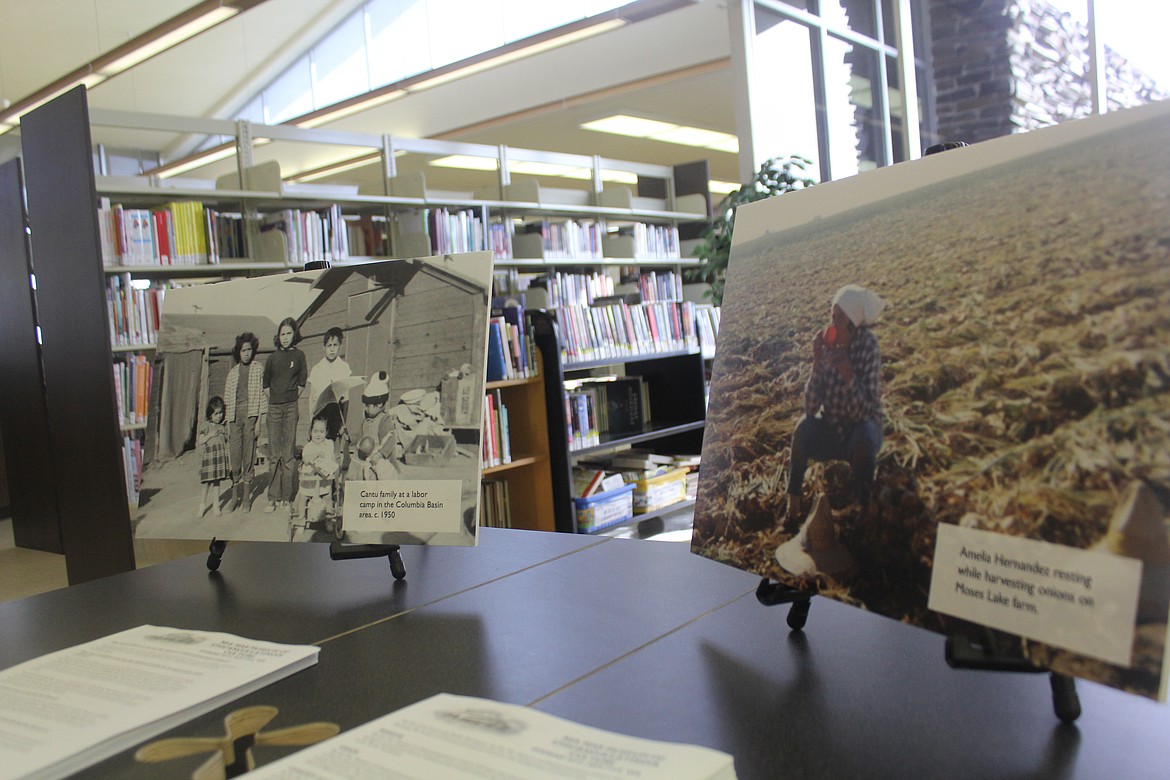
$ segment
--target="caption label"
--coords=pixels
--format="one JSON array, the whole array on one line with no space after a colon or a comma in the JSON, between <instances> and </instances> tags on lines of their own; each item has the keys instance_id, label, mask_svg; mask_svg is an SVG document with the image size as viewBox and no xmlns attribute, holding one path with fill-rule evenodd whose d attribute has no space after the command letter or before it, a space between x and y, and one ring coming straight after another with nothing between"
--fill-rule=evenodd
<instances>
[{"instance_id":1,"label":"caption label","mask_svg":"<svg viewBox=\"0 0 1170 780\"><path fill-rule=\"evenodd\" d=\"M1130 664L1142 567L1136 559L946 524L939 525L928 606L933 610L1123 666Z\"/></svg>"},{"instance_id":2,"label":"caption label","mask_svg":"<svg viewBox=\"0 0 1170 780\"><path fill-rule=\"evenodd\" d=\"M349 531L364 532L457 533L461 526L461 497L462 483L458 480L410 480L406 481L350 481L346 483L343 511L343 526Z\"/></svg>"}]
</instances>

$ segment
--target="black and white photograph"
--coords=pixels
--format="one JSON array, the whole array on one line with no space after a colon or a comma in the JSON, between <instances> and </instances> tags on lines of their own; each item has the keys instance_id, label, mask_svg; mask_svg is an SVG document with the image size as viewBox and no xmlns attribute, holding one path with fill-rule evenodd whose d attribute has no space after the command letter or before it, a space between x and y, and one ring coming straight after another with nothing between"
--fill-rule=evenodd
<instances>
[{"instance_id":1,"label":"black and white photograph","mask_svg":"<svg viewBox=\"0 0 1170 780\"><path fill-rule=\"evenodd\" d=\"M474 544L477 538L481 402L483 397L491 260L489 252L367 263L168 290L160 327L135 536L142 538L275 541L335 541L395 544Z\"/></svg>"}]
</instances>

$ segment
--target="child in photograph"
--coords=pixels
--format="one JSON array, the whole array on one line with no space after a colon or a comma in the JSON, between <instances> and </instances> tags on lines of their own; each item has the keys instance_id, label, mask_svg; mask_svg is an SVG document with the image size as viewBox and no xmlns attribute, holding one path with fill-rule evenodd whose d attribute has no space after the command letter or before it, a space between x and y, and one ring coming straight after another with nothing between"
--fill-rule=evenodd
<instances>
[{"instance_id":1,"label":"child in photograph","mask_svg":"<svg viewBox=\"0 0 1170 780\"><path fill-rule=\"evenodd\" d=\"M378 479L391 479L402 471L396 457L397 438L397 422L386 410L386 405L389 398L389 377L387 372L381 370L371 378L362 394L364 414L359 440L368 437L374 442L374 448L368 459Z\"/></svg>"},{"instance_id":2,"label":"child in photograph","mask_svg":"<svg viewBox=\"0 0 1170 780\"><path fill-rule=\"evenodd\" d=\"M332 487L339 469L334 450L334 442L327 437L327 423L324 417L319 415L311 421L309 439L302 449L299 485L297 499L298 508L297 517L304 517L310 501L315 498L321 499L330 509L332 504Z\"/></svg>"},{"instance_id":3,"label":"child in photograph","mask_svg":"<svg viewBox=\"0 0 1170 780\"><path fill-rule=\"evenodd\" d=\"M265 361L263 371L263 386L268 392L268 407L267 422L270 471L270 479L267 492L269 503L264 512L275 512L278 506L289 509L295 488L295 438L299 415L298 398L308 379L305 354L295 346L298 339L297 324L293 318L287 317L279 323L274 342L277 351Z\"/></svg>"},{"instance_id":4,"label":"child in photograph","mask_svg":"<svg viewBox=\"0 0 1170 780\"><path fill-rule=\"evenodd\" d=\"M324 357L315 364L309 374L308 381L310 393L310 410L318 410L321 396L330 386L332 382L350 377L352 373L350 366L340 355L344 337L343 331L337 327L330 327L323 338ZM343 399L335 398L316 413L325 415L328 428L328 437L335 440L341 435L344 427L342 403Z\"/></svg>"},{"instance_id":5,"label":"child in photograph","mask_svg":"<svg viewBox=\"0 0 1170 780\"><path fill-rule=\"evenodd\" d=\"M200 471L200 480L203 486L198 515L202 518L212 506L216 516L222 515L219 499L221 482L230 476L227 442L226 404L220 396L213 396L208 402L205 412L206 423L203 431L199 434L197 442L203 449Z\"/></svg>"},{"instance_id":6,"label":"child in photograph","mask_svg":"<svg viewBox=\"0 0 1170 780\"><path fill-rule=\"evenodd\" d=\"M233 364L227 375L224 394L228 435L229 460L234 487L228 511L233 511L243 503L243 511L250 511L252 503L251 483L253 479L257 440L261 423L267 412L267 398L263 388L263 367L256 360L260 341L252 332L242 332L236 338L232 352Z\"/></svg>"}]
</instances>

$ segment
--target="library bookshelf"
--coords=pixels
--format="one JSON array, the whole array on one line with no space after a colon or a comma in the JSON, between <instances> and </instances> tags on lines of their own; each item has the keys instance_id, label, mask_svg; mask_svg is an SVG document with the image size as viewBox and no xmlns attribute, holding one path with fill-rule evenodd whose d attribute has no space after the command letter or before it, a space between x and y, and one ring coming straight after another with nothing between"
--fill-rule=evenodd
<instances>
[{"instance_id":1,"label":"library bookshelf","mask_svg":"<svg viewBox=\"0 0 1170 780\"><path fill-rule=\"evenodd\" d=\"M545 400L548 410L554 512L558 531L591 534L621 525L644 523L695 504L693 496L649 511L630 514L603 525L583 527L576 513L573 469L601 456L614 455L635 447L673 455L699 455L701 448L706 411L704 360L696 339L685 338L678 344L645 345L630 352L589 359L569 359L563 326L553 314L533 314L536 343L541 350L545 374ZM618 432L599 429L594 439L577 440L572 429L576 419L569 405L569 382L590 377L617 376L636 378L645 399L643 413L637 424Z\"/></svg>"},{"instance_id":2,"label":"library bookshelf","mask_svg":"<svg viewBox=\"0 0 1170 780\"><path fill-rule=\"evenodd\" d=\"M649 235L672 236L677 225L705 221L710 213L705 163L673 167L496 146L115 111L90 110L81 87L28 114L21 124L38 305L39 324L46 333L43 348L46 418L57 421L48 435L49 453L72 475L66 488L47 478L28 488L45 496L56 490L63 551L78 562L69 572L72 583L134 568L126 467L122 458L112 457L126 436L143 437L137 421L123 430L117 419L118 393L110 366L121 357L152 354L151 340L118 342L107 305L112 280L188 284L296 270L317 259L337 264L460 251L493 250L498 267L548 272L560 267L677 267L685 263L677 252L646 254L635 243ZM495 386L516 410L510 419L524 451L508 465L490 468L485 477L524 487L509 491L518 526L571 531L571 524L555 521L559 492L554 447L543 444L559 416L537 402L549 396L547 369L541 378ZM113 207L157 210L188 201L234 220L235 243L205 247L195 262L133 262L110 256L98 208ZM150 172L139 176L95 175L98 132L200 134L234 138L234 158L219 168L208 166L206 178L170 178ZM300 148L315 145L375 157L377 174L352 186L335 180L323 185L298 184L280 168ZM465 191L428 188L425 170L410 171L406 164L456 154L490 159L496 180ZM511 168L523 162L552 163L593 171L584 189L548 187L537 177L513 177ZM516 236L538 235L573 224L607 240L585 252L552 250L552 245L523 238L528 250L512 252ZM318 242L285 226L272 229L273 213L314 214L327 225ZM628 186L604 182L604 171L618 171L655 197L640 197ZM560 377L559 346L543 359Z\"/></svg>"},{"instance_id":3,"label":"library bookshelf","mask_svg":"<svg viewBox=\"0 0 1170 780\"><path fill-rule=\"evenodd\" d=\"M489 393L498 392L508 410L508 436L510 440L510 462L483 468L484 481L502 483L509 500L503 526L531 530L555 531L553 494L549 450L549 437L544 397L544 377L542 372L533 377L510 380L489 381L485 387ZM480 513L491 514L491 508L483 507Z\"/></svg>"}]
</instances>

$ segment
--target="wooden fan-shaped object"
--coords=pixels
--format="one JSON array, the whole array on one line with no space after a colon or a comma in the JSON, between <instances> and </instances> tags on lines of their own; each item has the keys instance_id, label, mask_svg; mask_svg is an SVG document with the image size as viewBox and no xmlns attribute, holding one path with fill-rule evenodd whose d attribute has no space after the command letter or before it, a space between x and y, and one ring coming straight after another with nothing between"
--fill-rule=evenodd
<instances>
[{"instance_id":1,"label":"wooden fan-shaped object","mask_svg":"<svg viewBox=\"0 0 1170 780\"><path fill-rule=\"evenodd\" d=\"M135 759L144 763L155 763L207 753L214 754L192 774L193 780L223 780L239 776L254 768L252 747L258 745L285 746L314 744L339 733L340 727L336 724L321 722L310 723L269 731L261 731L278 715L278 709L268 706L254 706L234 711L224 717L225 735L221 737L183 737L162 739L145 745L136 752Z\"/></svg>"}]
</instances>

